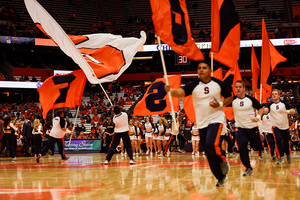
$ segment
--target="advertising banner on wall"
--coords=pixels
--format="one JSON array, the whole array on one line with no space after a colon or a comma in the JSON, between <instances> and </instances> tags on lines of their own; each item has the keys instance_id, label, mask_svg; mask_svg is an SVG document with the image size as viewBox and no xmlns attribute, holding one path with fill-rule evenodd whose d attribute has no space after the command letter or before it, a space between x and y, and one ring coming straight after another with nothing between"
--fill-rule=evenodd
<instances>
[{"instance_id":1,"label":"advertising banner on wall","mask_svg":"<svg viewBox=\"0 0 300 200\"><path fill-rule=\"evenodd\" d=\"M65 151L69 151L77 152L77 153L81 151L86 152L100 152L102 143L101 139L85 139L79 140L81 139L74 139L76 140L71 140L71 143L69 147L69 140L65 140L65 144L64 147ZM56 143L55 147L55 151L58 151L58 148Z\"/></svg>"}]
</instances>

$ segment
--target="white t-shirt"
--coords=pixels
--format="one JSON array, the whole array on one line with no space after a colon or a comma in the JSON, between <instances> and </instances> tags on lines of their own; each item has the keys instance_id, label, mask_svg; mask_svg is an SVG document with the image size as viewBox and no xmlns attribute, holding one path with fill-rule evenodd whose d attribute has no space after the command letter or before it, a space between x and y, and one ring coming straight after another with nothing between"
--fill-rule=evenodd
<instances>
[{"instance_id":1,"label":"white t-shirt","mask_svg":"<svg viewBox=\"0 0 300 200\"><path fill-rule=\"evenodd\" d=\"M168 133L170 134L168 135L170 135L172 131L171 128L167 128L165 132Z\"/></svg>"},{"instance_id":2,"label":"white t-shirt","mask_svg":"<svg viewBox=\"0 0 300 200\"><path fill-rule=\"evenodd\" d=\"M136 134L136 130L134 125L130 126L129 127L129 131L130 135L135 135ZM133 133L135 134L132 134Z\"/></svg>"},{"instance_id":3,"label":"white t-shirt","mask_svg":"<svg viewBox=\"0 0 300 200\"><path fill-rule=\"evenodd\" d=\"M166 129L164 124L160 125L158 123L158 130L160 134L161 132L161 135L164 135Z\"/></svg>"},{"instance_id":4,"label":"white t-shirt","mask_svg":"<svg viewBox=\"0 0 300 200\"><path fill-rule=\"evenodd\" d=\"M145 123L144 126L147 133L147 130L147 129L151 129L151 131L148 131L149 132L153 131L152 130L152 128L153 128L151 123L149 122L150 123Z\"/></svg>"},{"instance_id":5,"label":"white t-shirt","mask_svg":"<svg viewBox=\"0 0 300 200\"><path fill-rule=\"evenodd\" d=\"M125 132L129 130L128 117L127 113L123 112L119 113L119 114L114 116L113 118L113 122L115 125L115 130L114 128L115 133L120 133Z\"/></svg>"},{"instance_id":6,"label":"white t-shirt","mask_svg":"<svg viewBox=\"0 0 300 200\"><path fill-rule=\"evenodd\" d=\"M270 117L270 113L266 114L268 115L263 115L262 120L262 132L268 133L272 133L272 122Z\"/></svg>"},{"instance_id":7,"label":"white t-shirt","mask_svg":"<svg viewBox=\"0 0 300 200\"><path fill-rule=\"evenodd\" d=\"M57 116L52 120L53 124L52 128L50 132L50 136L55 138L59 139L64 137L66 131L63 131L62 128L66 128L67 124L63 118L58 116Z\"/></svg>"},{"instance_id":8,"label":"white t-shirt","mask_svg":"<svg viewBox=\"0 0 300 200\"><path fill-rule=\"evenodd\" d=\"M213 123L224 123L225 114L224 113L223 108L210 108L209 102L215 97L218 102L222 101L222 96L225 98L230 97L231 95L229 88L226 83L218 79L211 77L211 81L207 83L202 82L199 78L195 80L191 83L183 87L186 96L192 95L193 103L195 111L196 117L197 128L202 129Z\"/></svg>"},{"instance_id":9,"label":"white t-shirt","mask_svg":"<svg viewBox=\"0 0 300 200\"><path fill-rule=\"evenodd\" d=\"M192 132L195 133L196 131L197 135L199 135L199 131L197 127L193 126L192 128ZM192 133L192 135L193 135L193 134Z\"/></svg>"},{"instance_id":10,"label":"white t-shirt","mask_svg":"<svg viewBox=\"0 0 300 200\"><path fill-rule=\"evenodd\" d=\"M282 130L286 130L289 129L289 125L288 114L285 113L281 114L280 111L283 110L288 110L292 109L292 106L286 102L282 100L281 99L278 103L274 103L274 102L271 103L266 106L269 110L272 123L272 126L276 126L278 128Z\"/></svg>"},{"instance_id":11,"label":"white t-shirt","mask_svg":"<svg viewBox=\"0 0 300 200\"><path fill-rule=\"evenodd\" d=\"M235 96L233 101L232 103L232 107L234 112L234 116L236 123L236 127L251 129L255 127L257 127L257 122L252 122L251 119L254 118L255 118L255 109L259 110L260 109L262 108L261 104L253 97L248 95L244 95L246 96L242 99L239 98Z\"/></svg>"}]
</instances>

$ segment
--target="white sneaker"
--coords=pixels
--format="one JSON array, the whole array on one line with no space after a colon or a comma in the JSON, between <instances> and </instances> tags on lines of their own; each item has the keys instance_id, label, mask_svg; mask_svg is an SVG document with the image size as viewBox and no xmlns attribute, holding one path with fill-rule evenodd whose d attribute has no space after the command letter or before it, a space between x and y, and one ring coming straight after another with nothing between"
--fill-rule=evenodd
<instances>
[{"instance_id":1,"label":"white sneaker","mask_svg":"<svg viewBox=\"0 0 300 200\"><path fill-rule=\"evenodd\" d=\"M170 156L170 151L168 150L167 152L167 156Z\"/></svg>"},{"instance_id":2,"label":"white sneaker","mask_svg":"<svg viewBox=\"0 0 300 200\"><path fill-rule=\"evenodd\" d=\"M16 161L17 159L17 157L15 157L11 159L13 160L11 161Z\"/></svg>"},{"instance_id":3,"label":"white sneaker","mask_svg":"<svg viewBox=\"0 0 300 200\"><path fill-rule=\"evenodd\" d=\"M192 155L196 154L194 153L196 152L192 151Z\"/></svg>"},{"instance_id":4,"label":"white sneaker","mask_svg":"<svg viewBox=\"0 0 300 200\"><path fill-rule=\"evenodd\" d=\"M153 154L154 153L150 152L150 156L153 156Z\"/></svg>"},{"instance_id":5,"label":"white sneaker","mask_svg":"<svg viewBox=\"0 0 300 200\"><path fill-rule=\"evenodd\" d=\"M109 161L107 160L105 160L103 164L106 165L108 165Z\"/></svg>"},{"instance_id":6,"label":"white sneaker","mask_svg":"<svg viewBox=\"0 0 300 200\"><path fill-rule=\"evenodd\" d=\"M125 156L124 155L121 151L121 156Z\"/></svg>"},{"instance_id":7,"label":"white sneaker","mask_svg":"<svg viewBox=\"0 0 300 200\"><path fill-rule=\"evenodd\" d=\"M135 153L133 153L133 156L135 156Z\"/></svg>"},{"instance_id":8,"label":"white sneaker","mask_svg":"<svg viewBox=\"0 0 300 200\"><path fill-rule=\"evenodd\" d=\"M146 153L147 156L149 154L149 150L147 150Z\"/></svg>"},{"instance_id":9,"label":"white sneaker","mask_svg":"<svg viewBox=\"0 0 300 200\"><path fill-rule=\"evenodd\" d=\"M159 157L162 157L163 155L162 151L159 155Z\"/></svg>"},{"instance_id":10,"label":"white sneaker","mask_svg":"<svg viewBox=\"0 0 300 200\"><path fill-rule=\"evenodd\" d=\"M131 159L129 163L132 164L137 164L137 162L135 160Z\"/></svg>"},{"instance_id":11,"label":"white sneaker","mask_svg":"<svg viewBox=\"0 0 300 200\"><path fill-rule=\"evenodd\" d=\"M199 152L197 152L196 151L195 156L199 156Z\"/></svg>"}]
</instances>

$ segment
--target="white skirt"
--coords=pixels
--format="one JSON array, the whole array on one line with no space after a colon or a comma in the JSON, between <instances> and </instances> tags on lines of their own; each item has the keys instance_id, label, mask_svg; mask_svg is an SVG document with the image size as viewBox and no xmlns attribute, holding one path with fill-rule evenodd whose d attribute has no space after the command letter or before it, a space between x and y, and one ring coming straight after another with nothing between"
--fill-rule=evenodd
<instances>
[{"instance_id":1,"label":"white skirt","mask_svg":"<svg viewBox=\"0 0 300 200\"><path fill-rule=\"evenodd\" d=\"M163 140L167 140L167 142L170 138L170 136L165 136L164 135Z\"/></svg>"},{"instance_id":2,"label":"white skirt","mask_svg":"<svg viewBox=\"0 0 300 200\"><path fill-rule=\"evenodd\" d=\"M150 133L146 132L145 135L145 137L153 137L152 132L148 132Z\"/></svg>"},{"instance_id":3,"label":"white skirt","mask_svg":"<svg viewBox=\"0 0 300 200\"><path fill-rule=\"evenodd\" d=\"M192 141L199 141L200 139L199 135L192 135L191 138Z\"/></svg>"},{"instance_id":4,"label":"white skirt","mask_svg":"<svg viewBox=\"0 0 300 200\"><path fill-rule=\"evenodd\" d=\"M137 140L136 135L130 135L130 140L136 140L136 138Z\"/></svg>"},{"instance_id":5,"label":"white skirt","mask_svg":"<svg viewBox=\"0 0 300 200\"><path fill-rule=\"evenodd\" d=\"M158 140L158 136L157 135L153 135L153 140Z\"/></svg>"},{"instance_id":6,"label":"white skirt","mask_svg":"<svg viewBox=\"0 0 300 200\"><path fill-rule=\"evenodd\" d=\"M158 140L164 140L164 136L158 136Z\"/></svg>"},{"instance_id":7,"label":"white skirt","mask_svg":"<svg viewBox=\"0 0 300 200\"><path fill-rule=\"evenodd\" d=\"M141 140L141 136L139 135L137 138L138 142L139 141Z\"/></svg>"}]
</instances>

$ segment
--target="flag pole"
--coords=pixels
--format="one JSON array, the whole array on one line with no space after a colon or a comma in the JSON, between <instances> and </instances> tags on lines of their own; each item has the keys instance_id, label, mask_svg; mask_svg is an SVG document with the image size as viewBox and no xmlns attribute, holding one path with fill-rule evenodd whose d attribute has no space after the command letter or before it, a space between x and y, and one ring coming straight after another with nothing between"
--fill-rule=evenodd
<instances>
[{"instance_id":1,"label":"flag pole","mask_svg":"<svg viewBox=\"0 0 300 200\"><path fill-rule=\"evenodd\" d=\"M211 77L213 77L213 52L211 50Z\"/></svg>"},{"instance_id":2,"label":"flag pole","mask_svg":"<svg viewBox=\"0 0 300 200\"><path fill-rule=\"evenodd\" d=\"M262 102L262 82L260 85L260 105Z\"/></svg>"},{"instance_id":3,"label":"flag pole","mask_svg":"<svg viewBox=\"0 0 300 200\"><path fill-rule=\"evenodd\" d=\"M166 85L169 85L169 83L166 69L165 62L161 46L161 43L160 36L157 36L157 41L158 39L160 53L162 64L163 69L164 73L164 76L166 81ZM172 99L171 94L172 93L168 92L169 99L171 107L171 111L172 117L175 127L175 130L177 133L178 129L177 122L176 122L174 109Z\"/></svg>"},{"instance_id":4,"label":"flag pole","mask_svg":"<svg viewBox=\"0 0 300 200\"><path fill-rule=\"evenodd\" d=\"M104 93L111 105L112 107L113 105L108 95L102 85L100 81L97 77L90 65L88 65L90 69L94 76L97 80Z\"/></svg>"},{"instance_id":5,"label":"flag pole","mask_svg":"<svg viewBox=\"0 0 300 200\"><path fill-rule=\"evenodd\" d=\"M74 123L73 126L73 130L72 131L73 133L71 135L69 142L69 147L70 147L72 136L74 133L73 131L74 131L76 123L76 122L78 115L80 107L81 106L78 106L77 111L75 117Z\"/></svg>"}]
</instances>

